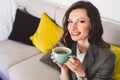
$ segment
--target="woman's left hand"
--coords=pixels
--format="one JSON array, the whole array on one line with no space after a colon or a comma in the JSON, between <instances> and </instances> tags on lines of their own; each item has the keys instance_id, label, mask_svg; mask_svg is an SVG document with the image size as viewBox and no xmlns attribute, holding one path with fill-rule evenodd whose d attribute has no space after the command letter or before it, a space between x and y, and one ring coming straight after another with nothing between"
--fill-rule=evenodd
<instances>
[{"instance_id":1,"label":"woman's left hand","mask_svg":"<svg viewBox=\"0 0 120 80\"><path fill-rule=\"evenodd\" d=\"M71 71L72 71L78 76L85 76L85 72L83 67L82 64L79 59L75 57L76 58L71 58L65 63Z\"/></svg>"}]
</instances>

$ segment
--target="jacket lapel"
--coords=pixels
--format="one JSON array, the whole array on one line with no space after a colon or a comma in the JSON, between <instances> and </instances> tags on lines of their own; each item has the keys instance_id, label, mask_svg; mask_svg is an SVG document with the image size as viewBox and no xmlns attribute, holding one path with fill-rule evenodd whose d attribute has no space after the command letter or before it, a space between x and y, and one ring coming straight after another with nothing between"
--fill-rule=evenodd
<instances>
[{"instance_id":1,"label":"jacket lapel","mask_svg":"<svg viewBox=\"0 0 120 80\"><path fill-rule=\"evenodd\" d=\"M92 65L96 59L96 57L95 57L97 54L98 49L93 45L89 45L91 46L89 47L83 62L82 64L85 70L85 72L88 68L92 67ZM75 56L76 54L76 49L77 43L76 42L72 45L72 49L71 47L72 51L72 52Z\"/></svg>"},{"instance_id":2,"label":"jacket lapel","mask_svg":"<svg viewBox=\"0 0 120 80\"><path fill-rule=\"evenodd\" d=\"M74 43L71 48L72 52L72 54L76 55L76 50L77 42L74 42Z\"/></svg>"},{"instance_id":3,"label":"jacket lapel","mask_svg":"<svg viewBox=\"0 0 120 80\"><path fill-rule=\"evenodd\" d=\"M91 69L94 63L94 62L96 59L95 55L97 55L97 53L98 49L93 45L90 45L90 46L85 56L84 60L82 64L84 68L86 73L87 73L87 70ZM74 43L71 49L72 49L72 52L75 56L76 54L76 49L77 43ZM75 74L75 73L72 72L72 76L71 74L72 78L72 80L77 80L77 78Z\"/></svg>"},{"instance_id":4,"label":"jacket lapel","mask_svg":"<svg viewBox=\"0 0 120 80\"><path fill-rule=\"evenodd\" d=\"M90 45L90 46L87 52L83 62L83 66L85 70L86 71L92 67L94 63L94 62L96 59L97 51L98 51L96 47L94 45Z\"/></svg>"}]
</instances>

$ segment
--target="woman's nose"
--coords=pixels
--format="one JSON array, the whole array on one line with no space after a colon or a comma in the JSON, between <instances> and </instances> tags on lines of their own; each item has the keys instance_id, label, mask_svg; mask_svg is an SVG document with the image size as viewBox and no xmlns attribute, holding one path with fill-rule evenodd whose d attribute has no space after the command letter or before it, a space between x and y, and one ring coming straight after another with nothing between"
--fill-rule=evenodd
<instances>
[{"instance_id":1,"label":"woman's nose","mask_svg":"<svg viewBox=\"0 0 120 80\"><path fill-rule=\"evenodd\" d=\"M72 25L72 29L74 30L77 29L77 23L75 21Z\"/></svg>"},{"instance_id":2,"label":"woman's nose","mask_svg":"<svg viewBox=\"0 0 120 80\"><path fill-rule=\"evenodd\" d=\"M77 22L74 21L72 24L72 26L77 26Z\"/></svg>"}]
</instances>

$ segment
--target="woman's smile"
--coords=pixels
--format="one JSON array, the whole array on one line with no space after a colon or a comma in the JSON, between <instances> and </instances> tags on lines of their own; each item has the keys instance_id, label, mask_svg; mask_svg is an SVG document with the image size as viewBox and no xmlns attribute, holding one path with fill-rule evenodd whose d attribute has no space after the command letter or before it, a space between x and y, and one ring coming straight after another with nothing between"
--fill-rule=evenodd
<instances>
[{"instance_id":1,"label":"woman's smile","mask_svg":"<svg viewBox=\"0 0 120 80\"><path fill-rule=\"evenodd\" d=\"M82 41L87 39L89 33L90 27L90 20L88 16L87 17L87 13L86 10L82 9L76 9L72 11L71 12L69 16L68 23L69 21L68 26L68 30L73 41L78 41L82 40Z\"/></svg>"},{"instance_id":2,"label":"woman's smile","mask_svg":"<svg viewBox=\"0 0 120 80\"><path fill-rule=\"evenodd\" d=\"M79 36L81 33L82 32L71 32L71 36Z\"/></svg>"}]
</instances>

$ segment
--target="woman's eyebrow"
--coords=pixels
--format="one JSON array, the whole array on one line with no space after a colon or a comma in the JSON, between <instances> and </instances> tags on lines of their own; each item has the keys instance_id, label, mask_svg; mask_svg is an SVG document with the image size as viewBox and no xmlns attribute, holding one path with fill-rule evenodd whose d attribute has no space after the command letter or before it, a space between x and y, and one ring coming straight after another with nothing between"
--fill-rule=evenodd
<instances>
[{"instance_id":1,"label":"woman's eyebrow","mask_svg":"<svg viewBox=\"0 0 120 80\"><path fill-rule=\"evenodd\" d=\"M79 19L74 19L77 20L82 20L87 18L77 18ZM68 18L68 20L70 20L75 21L72 19Z\"/></svg>"}]
</instances>

